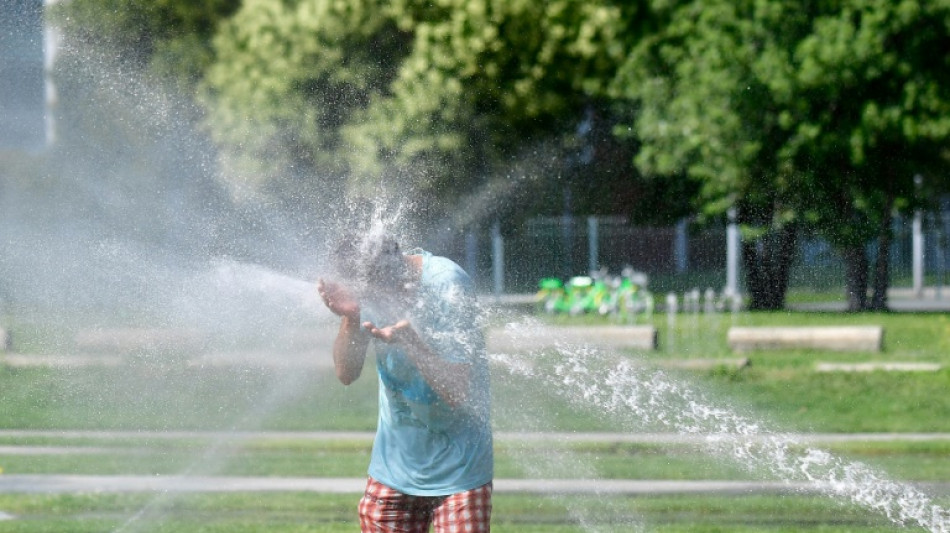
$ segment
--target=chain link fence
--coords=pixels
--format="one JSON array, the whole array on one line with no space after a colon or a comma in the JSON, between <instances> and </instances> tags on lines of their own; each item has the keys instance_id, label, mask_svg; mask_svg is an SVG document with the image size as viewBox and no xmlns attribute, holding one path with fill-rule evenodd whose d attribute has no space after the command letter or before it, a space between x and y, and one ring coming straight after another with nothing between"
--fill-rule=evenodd
<instances>
[{"instance_id":1,"label":"chain link fence","mask_svg":"<svg viewBox=\"0 0 950 533\"><path fill-rule=\"evenodd\" d=\"M647 227L631 225L621 217L540 217L531 219L518 228L489 227L441 242L437 251L454 259L474 275L481 292L534 293L541 278L556 277L564 280L600 269L617 276L626 267L649 276L649 288L655 292L683 292L696 288L722 290L726 282L726 226L698 227L683 222L671 227ZM801 234L790 276L790 290L826 291L845 290L845 266L842 258L828 242L814 235ZM925 284L939 287L946 283L950 227L950 212L923 214L921 226L922 231ZM894 219L890 259L891 288L911 287L913 283L913 217L898 217ZM501 280L494 258L498 253L499 236L503 243ZM867 246L871 264L876 260L877 242ZM740 264L739 291L744 288Z\"/></svg>"}]
</instances>

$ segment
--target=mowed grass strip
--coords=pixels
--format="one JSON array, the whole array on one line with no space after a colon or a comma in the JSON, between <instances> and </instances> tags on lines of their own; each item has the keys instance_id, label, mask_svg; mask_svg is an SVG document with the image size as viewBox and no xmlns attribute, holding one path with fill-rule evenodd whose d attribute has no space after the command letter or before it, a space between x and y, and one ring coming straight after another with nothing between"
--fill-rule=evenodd
<instances>
[{"instance_id":1,"label":"mowed grass strip","mask_svg":"<svg viewBox=\"0 0 950 533\"><path fill-rule=\"evenodd\" d=\"M97 442L85 438L81 443L68 439L56 444L48 438L34 439L44 444L31 445L31 439L8 439L0 439L0 446L9 446L6 452L0 448L0 467L5 474L110 475L210 475L231 476L361 478L366 475L371 446L369 440L268 438L238 439L163 439L159 441L121 445L104 438ZM583 478L653 480L756 480L761 476L726 457L711 455L695 444L670 443L586 442L563 442L553 439L524 442L501 439L496 442L496 478ZM923 482L945 482L950 480L950 440L937 439L924 441L842 442L809 445L832 453L845 460L864 463L887 472L895 480ZM790 453L800 453L804 444L790 446Z\"/></svg>"},{"instance_id":2,"label":"mowed grass strip","mask_svg":"<svg viewBox=\"0 0 950 533\"><path fill-rule=\"evenodd\" d=\"M308 441L279 443L274 441L210 443L205 447L159 446L119 448L78 447L39 454L0 454L0 466L6 474L149 475L172 475L184 473L194 475L291 477L365 477L370 454L370 442ZM712 460L687 446L675 445L604 444L536 443L526 445L510 442L499 442L496 446L496 478L547 478L592 476L605 479L744 479L743 471L734 465Z\"/></svg>"},{"instance_id":3,"label":"mowed grass strip","mask_svg":"<svg viewBox=\"0 0 950 533\"><path fill-rule=\"evenodd\" d=\"M782 532L861 533L907 531L863 510L814 496L786 495L636 497L499 494L494 497L492 530L503 533L541 532L576 533L594 531L725 532ZM35 533L63 532L78 533L109 531L200 532L310 532L343 533L357 530L357 495L329 495L290 492L286 493L0 495L0 509L14 518L0 522L0 532Z\"/></svg>"}]
</instances>

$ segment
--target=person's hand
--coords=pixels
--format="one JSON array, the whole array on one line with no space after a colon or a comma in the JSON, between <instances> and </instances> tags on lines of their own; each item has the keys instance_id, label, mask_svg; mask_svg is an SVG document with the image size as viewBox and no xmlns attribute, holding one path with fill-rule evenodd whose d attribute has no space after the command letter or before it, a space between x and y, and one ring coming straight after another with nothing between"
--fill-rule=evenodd
<instances>
[{"instance_id":1,"label":"person's hand","mask_svg":"<svg viewBox=\"0 0 950 533\"><path fill-rule=\"evenodd\" d=\"M408 320L404 319L392 325L380 327L371 322L364 322L363 326L370 335L387 343L407 344L415 338L415 331Z\"/></svg>"},{"instance_id":2,"label":"person's hand","mask_svg":"<svg viewBox=\"0 0 950 533\"><path fill-rule=\"evenodd\" d=\"M349 290L339 283L318 279L317 289L324 303L330 311L339 316L358 320L360 313L360 305L359 301Z\"/></svg>"}]
</instances>

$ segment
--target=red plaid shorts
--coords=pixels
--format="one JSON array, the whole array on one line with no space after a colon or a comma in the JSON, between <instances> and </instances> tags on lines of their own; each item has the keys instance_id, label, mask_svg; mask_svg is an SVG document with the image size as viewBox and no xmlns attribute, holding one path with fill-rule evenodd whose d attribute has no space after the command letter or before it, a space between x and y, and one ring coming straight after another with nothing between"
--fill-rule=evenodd
<instances>
[{"instance_id":1,"label":"red plaid shorts","mask_svg":"<svg viewBox=\"0 0 950 533\"><path fill-rule=\"evenodd\" d=\"M491 483L475 489L447 496L429 497L405 495L370 478L359 506L361 533L427 533L431 524L436 533L486 533L490 531L490 524L492 487Z\"/></svg>"}]
</instances>

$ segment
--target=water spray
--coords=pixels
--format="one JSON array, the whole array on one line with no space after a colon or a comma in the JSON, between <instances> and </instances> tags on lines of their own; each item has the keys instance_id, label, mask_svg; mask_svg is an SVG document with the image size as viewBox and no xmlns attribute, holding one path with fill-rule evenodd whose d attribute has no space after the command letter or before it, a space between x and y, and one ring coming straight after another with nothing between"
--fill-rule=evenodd
<instances>
[{"instance_id":1,"label":"water spray","mask_svg":"<svg viewBox=\"0 0 950 533\"><path fill-rule=\"evenodd\" d=\"M825 451L805 446L791 437L770 430L762 423L741 414L731 407L716 405L683 380L675 380L662 371L649 369L629 359L624 359L589 346L570 345L562 342L553 350L532 352L526 356L507 354L491 354L494 366L513 376L537 381L572 404L623 424L629 431L657 427L683 435L696 436L710 454L731 459L751 472L768 475L790 484L799 482L809 489L841 501L849 502L880 514L899 526L918 526L933 533L950 533L950 510L935 504L930 496L909 484L889 480L886 475L863 463L845 460ZM515 336L531 327L529 323L511 323L506 328L508 334Z\"/></svg>"}]
</instances>

